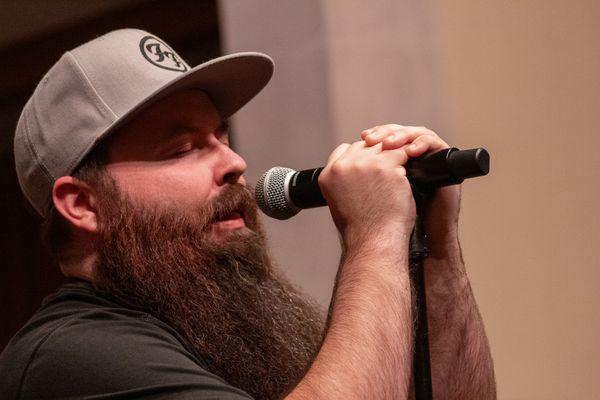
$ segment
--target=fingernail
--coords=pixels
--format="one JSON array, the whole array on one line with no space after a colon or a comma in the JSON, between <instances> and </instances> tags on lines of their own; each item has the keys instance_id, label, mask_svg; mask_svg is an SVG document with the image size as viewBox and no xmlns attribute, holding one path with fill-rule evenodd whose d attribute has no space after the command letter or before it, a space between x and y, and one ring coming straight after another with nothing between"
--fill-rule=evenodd
<instances>
[{"instance_id":1,"label":"fingernail","mask_svg":"<svg viewBox=\"0 0 600 400\"><path fill-rule=\"evenodd\" d=\"M409 150L416 150L418 146L417 144L413 144L409 145Z\"/></svg>"}]
</instances>

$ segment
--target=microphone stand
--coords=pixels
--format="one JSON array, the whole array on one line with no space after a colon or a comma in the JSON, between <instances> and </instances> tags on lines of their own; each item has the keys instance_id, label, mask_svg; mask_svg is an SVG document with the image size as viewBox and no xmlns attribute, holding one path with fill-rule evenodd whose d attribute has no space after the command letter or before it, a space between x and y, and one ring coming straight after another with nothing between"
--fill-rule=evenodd
<instances>
[{"instance_id":1,"label":"microphone stand","mask_svg":"<svg viewBox=\"0 0 600 400\"><path fill-rule=\"evenodd\" d=\"M426 216L426 211L431 195L413 185L412 189L416 207L416 215L415 226L411 236L409 248L409 275L414 288L415 307L416 313L415 323L414 354L413 365L415 396L416 400L433 400L428 332L427 309L426 302L425 283L424 262L428 255L427 236L424 225Z\"/></svg>"},{"instance_id":2,"label":"microphone stand","mask_svg":"<svg viewBox=\"0 0 600 400\"><path fill-rule=\"evenodd\" d=\"M484 149L480 148L461 151L455 148L448 148L410 161L407 165L407 172L411 185L416 207L416 219L409 246L409 275L414 288L414 303L416 311L415 326L415 343L413 364L415 391L416 400L433 400L429 345L424 264L425 260L428 255L427 240L427 235L424 227L428 205L437 188L462 183L464 179L486 175L489 171L489 153Z\"/></svg>"}]
</instances>

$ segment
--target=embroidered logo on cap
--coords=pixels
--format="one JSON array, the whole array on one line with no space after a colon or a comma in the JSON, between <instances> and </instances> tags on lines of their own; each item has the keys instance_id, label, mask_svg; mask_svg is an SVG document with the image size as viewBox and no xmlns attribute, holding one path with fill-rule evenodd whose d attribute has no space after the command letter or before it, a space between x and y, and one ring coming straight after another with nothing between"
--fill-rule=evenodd
<instances>
[{"instance_id":1,"label":"embroidered logo on cap","mask_svg":"<svg viewBox=\"0 0 600 400\"><path fill-rule=\"evenodd\" d=\"M187 66L171 48L159 39L153 36L144 36L140 42L140 49L144 57L152 64L161 68L174 71L184 72L188 70Z\"/></svg>"}]
</instances>

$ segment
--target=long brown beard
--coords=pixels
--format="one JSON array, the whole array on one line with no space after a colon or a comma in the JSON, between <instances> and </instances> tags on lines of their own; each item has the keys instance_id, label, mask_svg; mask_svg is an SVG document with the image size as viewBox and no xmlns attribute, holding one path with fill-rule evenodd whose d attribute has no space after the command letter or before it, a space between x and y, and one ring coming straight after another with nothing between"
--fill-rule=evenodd
<instances>
[{"instance_id":1,"label":"long brown beard","mask_svg":"<svg viewBox=\"0 0 600 400\"><path fill-rule=\"evenodd\" d=\"M99 207L101 242L100 261L94 283L97 289L128 301L170 324L188 340L208 365L210 371L258 399L277 399L289 392L305 374L320 346L324 328L323 314L313 302L307 300L282 277L275 272L266 250L264 234L258 224L255 204L248 189L240 185L233 185L203 208L192 213L175 210L143 207L122 196L111 179L103 179ZM210 233L210 224L234 211L243 214L247 227L218 240Z\"/></svg>"}]
</instances>

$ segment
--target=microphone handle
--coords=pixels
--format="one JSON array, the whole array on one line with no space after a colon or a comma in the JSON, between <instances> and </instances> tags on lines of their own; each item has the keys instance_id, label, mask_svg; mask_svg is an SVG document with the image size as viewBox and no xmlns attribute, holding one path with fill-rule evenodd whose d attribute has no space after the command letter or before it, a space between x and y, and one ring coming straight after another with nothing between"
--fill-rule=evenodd
<instances>
[{"instance_id":1,"label":"microphone handle","mask_svg":"<svg viewBox=\"0 0 600 400\"><path fill-rule=\"evenodd\" d=\"M464 179L487 175L489 171L489 153L483 148L460 150L456 148L450 148L427 154L418 158L410 160L405 166L408 178L412 185L427 190L434 190L439 187L463 183ZM302 209L325 206L326 202L322 195L318 182L318 177L324 167L302 170L294 173L291 177L287 188L289 198L297 208Z\"/></svg>"},{"instance_id":2,"label":"microphone handle","mask_svg":"<svg viewBox=\"0 0 600 400\"><path fill-rule=\"evenodd\" d=\"M297 208L303 209L324 206L327 204L324 198L323 198L321 190L318 184L318 178L323 168L322 166L318 168L298 171L294 173L290 179L288 188L289 198Z\"/></svg>"},{"instance_id":3,"label":"microphone handle","mask_svg":"<svg viewBox=\"0 0 600 400\"><path fill-rule=\"evenodd\" d=\"M406 165L407 177L412 185L425 189L433 190L439 187L453 185L462 183L465 179L474 177L487 175L489 171L489 154L485 149L481 148L462 150L455 148L449 148L435 152L426 154L416 159L409 160Z\"/></svg>"}]
</instances>

